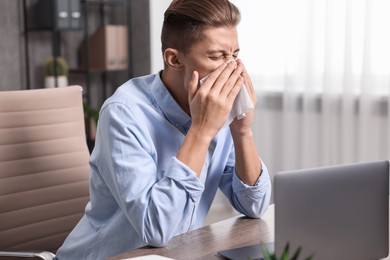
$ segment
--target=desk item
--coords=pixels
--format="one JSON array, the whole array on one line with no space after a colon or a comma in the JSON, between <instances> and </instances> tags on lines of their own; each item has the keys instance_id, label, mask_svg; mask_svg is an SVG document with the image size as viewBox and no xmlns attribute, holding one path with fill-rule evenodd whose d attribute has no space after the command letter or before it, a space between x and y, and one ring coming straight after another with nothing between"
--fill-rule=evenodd
<instances>
[{"instance_id":1,"label":"desk item","mask_svg":"<svg viewBox=\"0 0 390 260\"><path fill-rule=\"evenodd\" d=\"M262 251L262 247L267 247L269 251L274 251L274 243L270 243L262 244L258 244L242 247L224 250L223 250L217 253L227 259L234 260L242 259L259 260L264 260Z\"/></svg>"},{"instance_id":2,"label":"desk item","mask_svg":"<svg viewBox=\"0 0 390 260\"><path fill-rule=\"evenodd\" d=\"M121 70L126 70L128 67L128 28L123 25L105 25L100 27L91 35L90 40L90 53L94 54L89 56L89 68L96 70L106 70L110 71ZM87 63L84 59L86 57L84 47L79 50L81 50L81 59L82 67L85 67Z\"/></svg>"},{"instance_id":3,"label":"desk item","mask_svg":"<svg viewBox=\"0 0 390 260\"><path fill-rule=\"evenodd\" d=\"M154 255L148 255L136 257L121 259L124 260L174 260L173 258L169 258L158 255L152 254Z\"/></svg>"},{"instance_id":4,"label":"desk item","mask_svg":"<svg viewBox=\"0 0 390 260\"><path fill-rule=\"evenodd\" d=\"M314 255L314 260L356 260L379 259L387 256L389 248L389 161L384 161L374 162L283 172L277 174L274 179L275 191L275 249L278 256L288 241L290 244L290 250L295 251L298 246L302 247L301 256Z\"/></svg>"},{"instance_id":5,"label":"desk item","mask_svg":"<svg viewBox=\"0 0 390 260\"><path fill-rule=\"evenodd\" d=\"M33 27L43 29L66 30L76 30L81 29L81 4L80 0L39 0L33 7Z\"/></svg>"}]
</instances>

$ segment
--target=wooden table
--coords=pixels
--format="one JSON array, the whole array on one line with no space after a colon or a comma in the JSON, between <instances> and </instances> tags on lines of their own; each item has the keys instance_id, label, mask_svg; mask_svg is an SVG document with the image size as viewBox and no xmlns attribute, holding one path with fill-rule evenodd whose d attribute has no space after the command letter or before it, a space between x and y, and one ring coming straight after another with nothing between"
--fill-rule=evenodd
<instances>
[{"instance_id":1,"label":"wooden table","mask_svg":"<svg viewBox=\"0 0 390 260\"><path fill-rule=\"evenodd\" d=\"M274 207L272 204L261 219L252 219L240 216L235 217L212 224L186 233L175 237L163 248L158 248L146 247L127 252L111 258L109 260L115 260L139 256L150 255L154 254L179 260L184 259L188 260L195 259L224 259L216 254L218 251L238 247L251 245L259 243L265 243L274 241Z\"/></svg>"}]
</instances>

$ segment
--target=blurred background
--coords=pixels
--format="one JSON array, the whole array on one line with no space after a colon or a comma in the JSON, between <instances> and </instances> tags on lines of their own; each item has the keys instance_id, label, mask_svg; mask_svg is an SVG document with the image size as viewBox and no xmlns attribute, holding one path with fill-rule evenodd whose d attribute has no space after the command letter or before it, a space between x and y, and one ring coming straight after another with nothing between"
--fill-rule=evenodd
<instances>
[{"instance_id":1,"label":"blurred background","mask_svg":"<svg viewBox=\"0 0 390 260\"><path fill-rule=\"evenodd\" d=\"M390 158L390 130L389 105L390 97L390 1L386 0L234 0L243 17L239 26L240 56L250 74L258 96L255 122L253 128L257 148L272 177L279 171L385 159ZM98 110L103 101L121 84L132 77L158 72L163 66L161 55L160 33L164 12L171 0L111 0L81 1L79 6L80 16L79 25L74 28L59 28L55 26L37 29L36 22L38 0L0 0L0 90L35 88L44 87L44 67L48 57L57 55L65 58L69 67L68 80L69 84L79 84L85 87L85 101L94 109ZM106 60L100 68L87 56L102 55L108 58L107 50L124 48L128 65L121 67L110 67ZM218 192L206 224L237 214L228 204L222 195ZM118 47L115 42L109 43L104 35L113 33L113 24L126 28L125 35L114 36L127 41L125 47Z\"/></svg>"}]
</instances>

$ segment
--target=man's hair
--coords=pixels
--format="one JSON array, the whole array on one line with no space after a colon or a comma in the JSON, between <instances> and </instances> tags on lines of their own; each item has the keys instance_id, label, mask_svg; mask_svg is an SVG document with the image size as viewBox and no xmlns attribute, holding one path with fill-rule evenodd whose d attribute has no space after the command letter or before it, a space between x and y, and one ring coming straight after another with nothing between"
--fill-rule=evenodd
<instances>
[{"instance_id":1,"label":"man's hair","mask_svg":"<svg viewBox=\"0 0 390 260\"><path fill-rule=\"evenodd\" d=\"M236 26L240 20L240 13L237 7L228 0L173 0L172 2L164 14L164 19L161 36L162 49L163 53L167 48L174 48L184 53L188 53L193 44L202 39L204 29L209 28L225 27Z\"/></svg>"}]
</instances>

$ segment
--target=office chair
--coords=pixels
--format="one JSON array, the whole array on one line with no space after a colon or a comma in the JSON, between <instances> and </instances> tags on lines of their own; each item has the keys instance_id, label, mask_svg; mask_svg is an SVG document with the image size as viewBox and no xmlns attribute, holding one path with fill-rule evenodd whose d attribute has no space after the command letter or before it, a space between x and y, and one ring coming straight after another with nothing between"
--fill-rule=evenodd
<instances>
[{"instance_id":1,"label":"office chair","mask_svg":"<svg viewBox=\"0 0 390 260\"><path fill-rule=\"evenodd\" d=\"M79 85L61 88L8 91L0 91L0 259L5 256L32 257L38 257L44 259L53 259L54 254L77 223L83 214L85 206L89 199L89 153L86 142L84 117L82 102L82 90Z\"/></svg>"}]
</instances>

